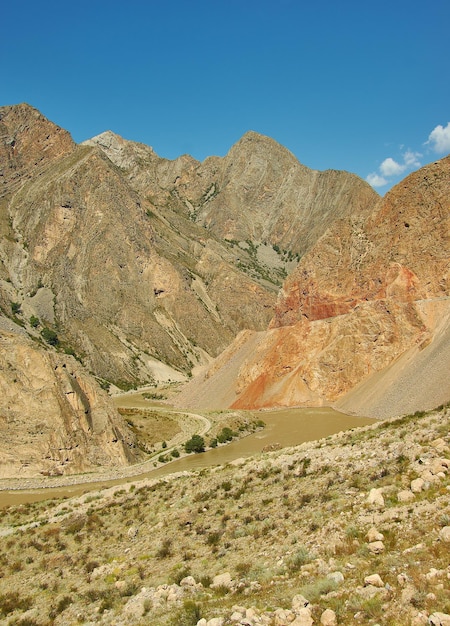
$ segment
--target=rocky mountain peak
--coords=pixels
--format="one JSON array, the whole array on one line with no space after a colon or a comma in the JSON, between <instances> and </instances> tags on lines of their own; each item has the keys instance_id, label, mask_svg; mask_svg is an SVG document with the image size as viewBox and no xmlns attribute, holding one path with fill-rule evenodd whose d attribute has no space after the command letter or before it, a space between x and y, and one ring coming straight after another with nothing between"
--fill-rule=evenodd
<instances>
[{"instance_id":1,"label":"rocky mountain peak","mask_svg":"<svg viewBox=\"0 0 450 626\"><path fill-rule=\"evenodd\" d=\"M23 103L18 105L0 107L0 194L8 193L10 184L21 184L23 176L30 177L56 159L72 151L75 145L69 133L44 117L38 110L27 104Z\"/></svg>"},{"instance_id":2,"label":"rocky mountain peak","mask_svg":"<svg viewBox=\"0 0 450 626\"><path fill-rule=\"evenodd\" d=\"M119 135L109 130L83 142L82 145L94 146L101 149L116 166L123 168L128 169L139 160L151 160L153 157L158 158L156 154L151 147L144 144L126 140Z\"/></svg>"}]
</instances>

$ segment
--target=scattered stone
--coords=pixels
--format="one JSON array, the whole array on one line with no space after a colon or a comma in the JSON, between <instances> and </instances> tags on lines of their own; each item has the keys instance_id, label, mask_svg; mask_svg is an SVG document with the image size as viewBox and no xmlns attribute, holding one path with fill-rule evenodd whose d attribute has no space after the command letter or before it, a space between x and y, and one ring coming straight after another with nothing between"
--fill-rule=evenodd
<instances>
[{"instance_id":1,"label":"scattered stone","mask_svg":"<svg viewBox=\"0 0 450 626\"><path fill-rule=\"evenodd\" d=\"M384 583L381 578L378 574L374 574L365 577L364 582L365 586L372 585L376 587L384 587Z\"/></svg>"},{"instance_id":2,"label":"scattered stone","mask_svg":"<svg viewBox=\"0 0 450 626\"><path fill-rule=\"evenodd\" d=\"M384 543L381 541L376 541L368 544L368 548L371 553L374 554L378 554L382 553L385 549Z\"/></svg>"},{"instance_id":3,"label":"scattered stone","mask_svg":"<svg viewBox=\"0 0 450 626\"><path fill-rule=\"evenodd\" d=\"M211 585L209 586L213 589L223 587L227 588L231 588L232 586L232 579L230 573L226 573L220 574L215 576Z\"/></svg>"},{"instance_id":4,"label":"scattered stone","mask_svg":"<svg viewBox=\"0 0 450 626\"><path fill-rule=\"evenodd\" d=\"M372 488L368 495L367 500L368 504L381 508L385 506L384 498L382 494L382 489L380 488Z\"/></svg>"},{"instance_id":5,"label":"scattered stone","mask_svg":"<svg viewBox=\"0 0 450 626\"><path fill-rule=\"evenodd\" d=\"M367 533L366 537L369 542L381 541L384 539L384 535L378 531L375 527L372 527Z\"/></svg>"},{"instance_id":6,"label":"scattered stone","mask_svg":"<svg viewBox=\"0 0 450 626\"><path fill-rule=\"evenodd\" d=\"M336 626L337 624L337 619L336 615L334 611L330 609L326 609L322 614L321 617L320 622L322 626Z\"/></svg>"},{"instance_id":7,"label":"scattered stone","mask_svg":"<svg viewBox=\"0 0 450 626\"><path fill-rule=\"evenodd\" d=\"M450 526L446 526L442 528L439 533L439 538L446 543L449 543L450 541Z\"/></svg>"},{"instance_id":8,"label":"scattered stone","mask_svg":"<svg viewBox=\"0 0 450 626\"><path fill-rule=\"evenodd\" d=\"M327 578L333 581L338 585L344 582L344 578L343 574L339 571L334 571L336 572L328 573Z\"/></svg>"},{"instance_id":9,"label":"scattered stone","mask_svg":"<svg viewBox=\"0 0 450 626\"><path fill-rule=\"evenodd\" d=\"M450 626L450 615L438 612L434 612L428 619L428 623L433 626Z\"/></svg>"},{"instance_id":10,"label":"scattered stone","mask_svg":"<svg viewBox=\"0 0 450 626\"><path fill-rule=\"evenodd\" d=\"M410 482L411 483L410 488L413 493L419 493L425 489L425 482L422 478L418 478Z\"/></svg>"},{"instance_id":11,"label":"scattered stone","mask_svg":"<svg viewBox=\"0 0 450 626\"><path fill-rule=\"evenodd\" d=\"M410 490L403 490L399 492L398 491L397 498L398 502L409 502L415 499L415 497L414 493Z\"/></svg>"}]
</instances>

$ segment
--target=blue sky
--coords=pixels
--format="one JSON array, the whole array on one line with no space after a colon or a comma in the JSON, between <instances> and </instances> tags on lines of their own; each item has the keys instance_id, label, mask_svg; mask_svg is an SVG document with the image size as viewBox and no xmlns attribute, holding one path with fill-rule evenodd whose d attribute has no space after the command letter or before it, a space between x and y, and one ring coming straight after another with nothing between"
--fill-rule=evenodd
<instances>
[{"instance_id":1,"label":"blue sky","mask_svg":"<svg viewBox=\"0 0 450 626\"><path fill-rule=\"evenodd\" d=\"M288 148L303 164L315 169L343 169L369 180L381 194L414 169L450 153L450 0L379 0L375 3L364 0L175 0L62 2L25 0L3 4L1 15L0 57L2 61L0 105L28 102L68 131L78 143L108 129L128 139L150 144L160 156L172 159L186 152L201 160L210 155L223 156L248 129L267 135Z\"/></svg>"}]
</instances>

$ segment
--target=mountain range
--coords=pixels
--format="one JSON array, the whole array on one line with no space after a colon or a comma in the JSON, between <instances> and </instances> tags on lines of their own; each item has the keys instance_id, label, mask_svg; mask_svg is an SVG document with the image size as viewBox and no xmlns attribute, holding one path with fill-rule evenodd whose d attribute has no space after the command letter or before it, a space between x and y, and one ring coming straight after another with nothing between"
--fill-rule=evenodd
<instances>
[{"instance_id":1,"label":"mountain range","mask_svg":"<svg viewBox=\"0 0 450 626\"><path fill-rule=\"evenodd\" d=\"M334 405L345 411L380 418L435 406L450 399L448 368L450 360L449 256L450 156L410 174L382 199L365 181L345 171L311 171L274 140L250 131L223 158L211 156L201 163L186 154L172 161L159 157L149 146L124 140L109 130L78 146L66 132L27 104L0 107L0 363L2 475L80 471L97 466L137 461L140 455L132 432L114 409L106 390L192 379L174 400L178 405L208 408Z\"/></svg>"}]
</instances>

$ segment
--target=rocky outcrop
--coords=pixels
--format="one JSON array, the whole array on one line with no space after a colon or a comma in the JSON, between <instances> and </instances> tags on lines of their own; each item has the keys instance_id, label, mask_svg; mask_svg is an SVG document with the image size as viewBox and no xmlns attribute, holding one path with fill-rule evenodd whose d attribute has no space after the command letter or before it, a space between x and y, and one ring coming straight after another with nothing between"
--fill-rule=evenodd
<instances>
[{"instance_id":1,"label":"rocky outcrop","mask_svg":"<svg viewBox=\"0 0 450 626\"><path fill-rule=\"evenodd\" d=\"M2 400L0 410L0 477L50 475L77 473L105 467L123 466L140 459L134 436L112 405L108 396L72 356L56 354L39 348L29 340L16 334L1 332L0 337L0 396Z\"/></svg>"}]
</instances>

